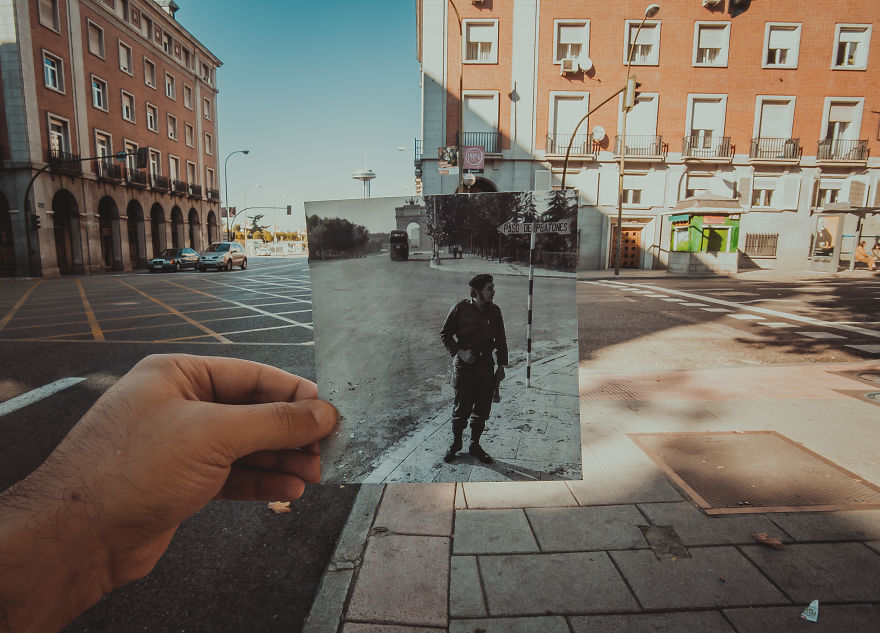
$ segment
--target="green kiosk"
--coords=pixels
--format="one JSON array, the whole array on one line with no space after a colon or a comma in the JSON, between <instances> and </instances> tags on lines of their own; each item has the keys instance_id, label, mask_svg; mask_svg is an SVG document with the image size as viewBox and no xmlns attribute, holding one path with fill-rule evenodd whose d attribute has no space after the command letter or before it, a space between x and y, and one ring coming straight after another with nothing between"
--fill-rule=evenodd
<instances>
[{"instance_id":1,"label":"green kiosk","mask_svg":"<svg viewBox=\"0 0 880 633\"><path fill-rule=\"evenodd\" d=\"M726 274L736 273L738 269L738 248L742 208L737 200L708 194L699 194L680 201L675 208L675 213L668 218L671 226L668 272L672 273L709 274L713 273Z\"/></svg>"}]
</instances>

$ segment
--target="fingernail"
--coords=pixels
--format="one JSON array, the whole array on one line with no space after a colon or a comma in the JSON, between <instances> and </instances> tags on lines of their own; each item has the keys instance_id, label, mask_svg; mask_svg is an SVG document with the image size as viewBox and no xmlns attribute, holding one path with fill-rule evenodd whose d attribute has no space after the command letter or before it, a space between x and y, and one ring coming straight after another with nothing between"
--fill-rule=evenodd
<instances>
[{"instance_id":1,"label":"fingernail","mask_svg":"<svg viewBox=\"0 0 880 633\"><path fill-rule=\"evenodd\" d=\"M305 401L316 421L323 427L332 427L338 422L338 411L332 404L325 400L317 399L310 399Z\"/></svg>"}]
</instances>

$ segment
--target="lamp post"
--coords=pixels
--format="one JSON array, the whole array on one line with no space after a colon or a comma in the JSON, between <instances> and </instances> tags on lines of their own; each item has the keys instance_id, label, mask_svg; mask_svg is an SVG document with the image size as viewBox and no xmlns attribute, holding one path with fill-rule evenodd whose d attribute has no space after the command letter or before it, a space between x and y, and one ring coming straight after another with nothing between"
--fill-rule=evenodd
<instances>
[{"instance_id":1,"label":"lamp post","mask_svg":"<svg viewBox=\"0 0 880 633\"><path fill-rule=\"evenodd\" d=\"M249 154L249 150L247 149L233 151L229 154L228 154L224 162L224 185L225 193L224 193L226 205L227 233L227 241L230 241L229 199L228 196L228 173L227 164L230 157L236 153Z\"/></svg>"},{"instance_id":2,"label":"lamp post","mask_svg":"<svg viewBox=\"0 0 880 633\"><path fill-rule=\"evenodd\" d=\"M620 139L621 137L617 211L617 229L615 244L615 277L620 275L620 265L622 241L622 211L623 181L625 166L627 118L629 110L634 106L628 106L624 97L623 112L623 118ZM660 9L659 5L651 4L646 7L643 18L640 23L632 40L627 40L628 49L627 54L627 69L625 86L629 89L631 62L639 34L646 20L657 15Z\"/></svg>"}]
</instances>

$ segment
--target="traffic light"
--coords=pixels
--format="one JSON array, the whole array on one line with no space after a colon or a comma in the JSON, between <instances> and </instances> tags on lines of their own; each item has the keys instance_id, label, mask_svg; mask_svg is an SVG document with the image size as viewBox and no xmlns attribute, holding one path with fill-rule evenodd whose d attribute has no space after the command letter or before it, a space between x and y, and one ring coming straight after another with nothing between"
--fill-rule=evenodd
<instances>
[{"instance_id":1,"label":"traffic light","mask_svg":"<svg viewBox=\"0 0 880 633\"><path fill-rule=\"evenodd\" d=\"M292 207L291 205L287 205L287 215L291 215L292 213Z\"/></svg>"},{"instance_id":2,"label":"traffic light","mask_svg":"<svg viewBox=\"0 0 880 633\"><path fill-rule=\"evenodd\" d=\"M624 94L623 105L623 111L629 111L634 107L636 100L640 93L641 83L637 81L635 76L631 76L627 81Z\"/></svg>"},{"instance_id":3,"label":"traffic light","mask_svg":"<svg viewBox=\"0 0 880 633\"><path fill-rule=\"evenodd\" d=\"M40 217L36 214L32 214L30 217L31 223L31 227L32 231L36 231L41 228L41 224Z\"/></svg>"},{"instance_id":4,"label":"traffic light","mask_svg":"<svg viewBox=\"0 0 880 633\"><path fill-rule=\"evenodd\" d=\"M138 147L136 154L136 169L143 169L147 168L149 161L149 147Z\"/></svg>"}]
</instances>

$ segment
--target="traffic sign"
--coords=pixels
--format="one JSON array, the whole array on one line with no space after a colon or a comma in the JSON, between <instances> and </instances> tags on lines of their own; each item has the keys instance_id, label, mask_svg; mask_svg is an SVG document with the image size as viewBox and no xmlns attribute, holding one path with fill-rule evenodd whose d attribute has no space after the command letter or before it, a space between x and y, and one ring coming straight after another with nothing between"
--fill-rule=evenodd
<instances>
[{"instance_id":1,"label":"traffic sign","mask_svg":"<svg viewBox=\"0 0 880 633\"><path fill-rule=\"evenodd\" d=\"M483 170L485 154L483 146L462 146L462 168L465 170Z\"/></svg>"},{"instance_id":2,"label":"traffic sign","mask_svg":"<svg viewBox=\"0 0 880 633\"><path fill-rule=\"evenodd\" d=\"M504 235L518 234L545 233L567 234L571 232L571 224L569 220L549 222L513 222L509 221L502 224L496 229Z\"/></svg>"},{"instance_id":3,"label":"traffic sign","mask_svg":"<svg viewBox=\"0 0 880 633\"><path fill-rule=\"evenodd\" d=\"M116 154L115 156L116 160L121 162L125 161L128 154L125 150L119 150Z\"/></svg>"}]
</instances>

